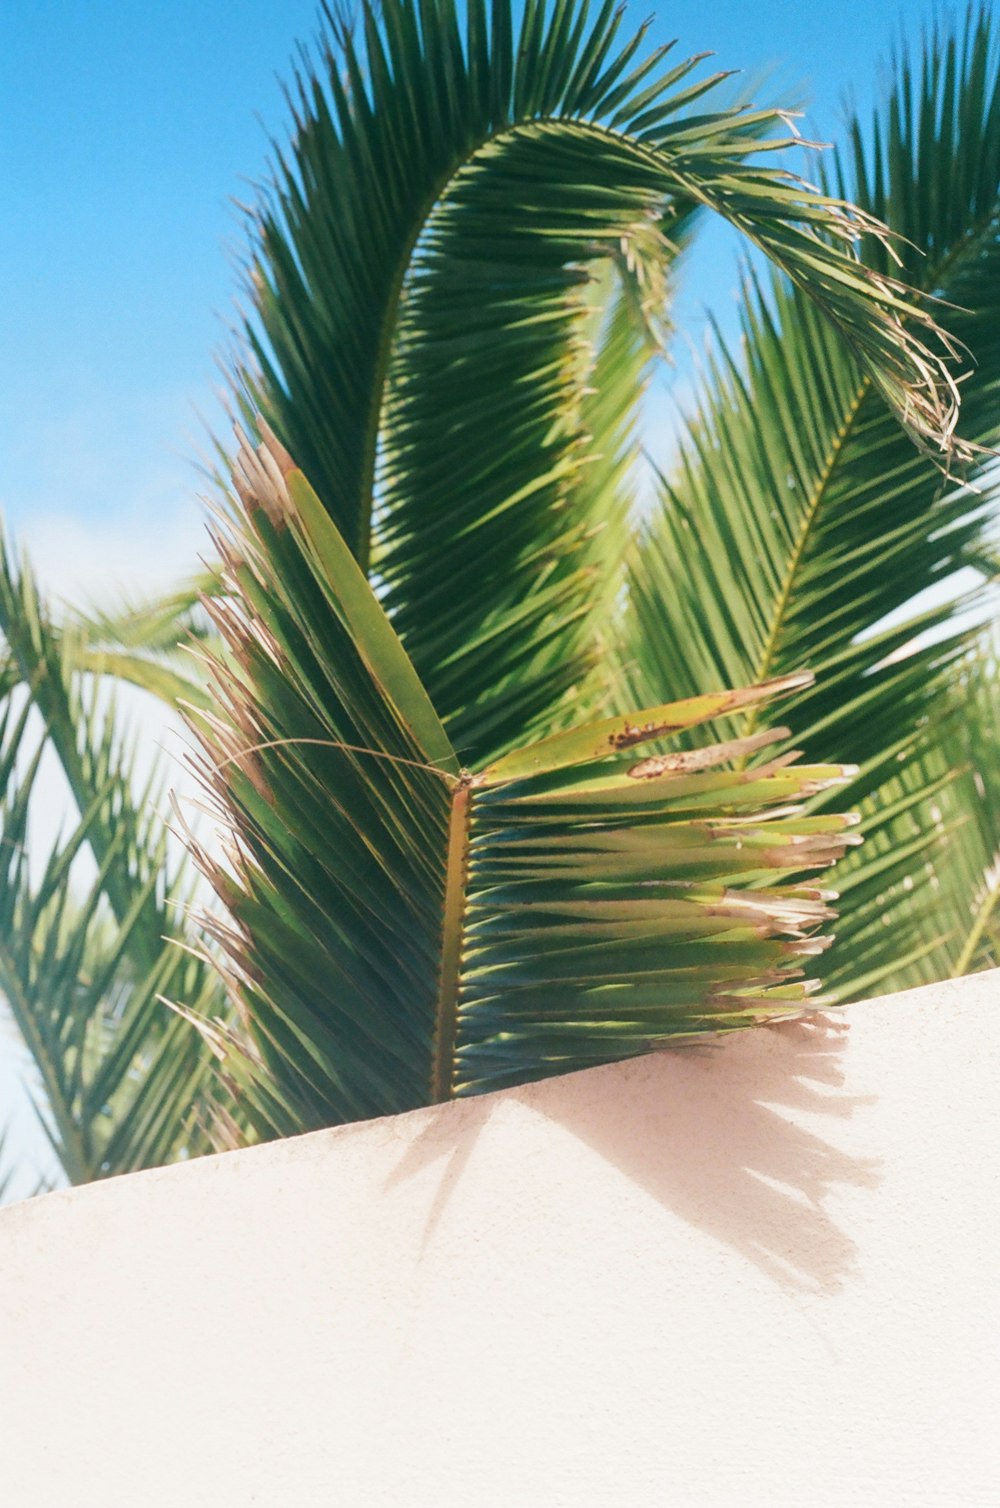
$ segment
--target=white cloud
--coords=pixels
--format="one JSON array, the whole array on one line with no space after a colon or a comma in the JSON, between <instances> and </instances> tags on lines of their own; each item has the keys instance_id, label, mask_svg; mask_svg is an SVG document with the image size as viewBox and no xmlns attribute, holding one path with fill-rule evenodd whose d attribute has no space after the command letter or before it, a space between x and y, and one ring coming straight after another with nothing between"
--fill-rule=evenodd
<instances>
[{"instance_id":1,"label":"white cloud","mask_svg":"<svg viewBox=\"0 0 1000 1508\"><path fill-rule=\"evenodd\" d=\"M0 453L0 502L11 538L27 547L46 595L87 602L165 589L194 570L208 548L201 494L207 485L199 469L209 458L208 432L226 433L221 400L210 389L115 392L95 387L90 371L53 371L44 393L9 390L0 396L0 423L6 438Z\"/></svg>"},{"instance_id":2,"label":"white cloud","mask_svg":"<svg viewBox=\"0 0 1000 1508\"><path fill-rule=\"evenodd\" d=\"M210 552L203 507L196 499L181 501L159 513L139 513L128 519L104 516L88 522L76 513L42 512L22 524L16 537L31 561L41 590L50 600L82 605L108 604L123 596L132 600L165 591L192 575Z\"/></svg>"}]
</instances>

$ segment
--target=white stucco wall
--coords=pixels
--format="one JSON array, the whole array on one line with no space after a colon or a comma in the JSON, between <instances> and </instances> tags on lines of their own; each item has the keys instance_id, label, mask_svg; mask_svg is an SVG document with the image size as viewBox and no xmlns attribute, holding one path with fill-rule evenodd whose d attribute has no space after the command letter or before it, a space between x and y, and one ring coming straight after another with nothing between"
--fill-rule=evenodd
<instances>
[{"instance_id":1,"label":"white stucco wall","mask_svg":"<svg viewBox=\"0 0 1000 1508\"><path fill-rule=\"evenodd\" d=\"M842 1017L744 1034L702 1052L669 1053L488 1097L60 1193L0 1212L0 1498L12 1508L311 1508L315 1505L558 1506L798 1508L1000 1504L1000 1178L1000 973L852 1008Z\"/></svg>"}]
</instances>

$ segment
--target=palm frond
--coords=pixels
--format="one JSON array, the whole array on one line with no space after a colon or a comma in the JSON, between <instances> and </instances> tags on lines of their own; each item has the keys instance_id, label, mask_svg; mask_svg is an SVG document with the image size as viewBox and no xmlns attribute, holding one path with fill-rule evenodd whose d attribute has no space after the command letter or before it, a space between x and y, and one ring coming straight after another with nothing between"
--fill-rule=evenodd
<instances>
[{"instance_id":1,"label":"palm frond","mask_svg":"<svg viewBox=\"0 0 1000 1508\"><path fill-rule=\"evenodd\" d=\"M633 557L626 671L631 697L690 695L719 682L741 685L807 665L817 682L792 702L798 743L827 757L855 759L861 772L848 793L871 836L907 796L897 783L903 761L923 759L943 702L971 641L952 621L969 602L943 586L961 567L983 558L1000 476L988 467L968 486L950 482L901 433L873 382L797 290L779 280L747 289L742 357L718 341L697 411L662 493L662 504ZM855 127L852 190L863 207L913 243L905 252L907 274L940 299L939 314L951 337L969 348L976 367L964 389L961 430L973 446L994 446L999 436L1000 340L1000 73L995 30L981 11L958 40L939 32L928 41L918 84L905 57L867 159ZM871 990L874 979L893 984L892 965L917 945L878 926L877 911L903 885L914 886L939 840L930 828L916 847L895 843L887 827L884 845L870 840L840 876L846 901L835 966ZM929 587L939 588L936 603L918 614L908 604ZM756 715L751 710L732 731L752 733ZM911 821L927 810L912 791Z\"/></svg>"},{"instance_id":2,"label":"palm frond","mask_svg":"<svg viewBox=\"0 0 1000 1508\"><path fill-rule=\"evenodd\" d=\"M958 773L950 786L944 814L937 813L938 821L950 821L954 829L940 862L936 865L934 897L940 925L947 935L947 959L952 977L1000 965L1000 663L994 634L970 656L953 692L954 710L936 753L938 764Z\"/></svg>"},{"instance_id":3,"label":"palm frond","mask_svg":"<svg viewBox=\"0 0 1000 1508\"><path fill-rule=\"evenodd\" d=\"M582 0L529 1L516 24L508 0L471 0L463 16L451 0L364 7L360 40L343 30L300 68L294 102L297 134L291 156L277 152L277 180L258 217L248 282L256 315L247 330L255 361L241 373L247 414L260 410L305 471L363 569L373 571L389 612L446 727L470 759L487 759L520 738L541 735L567 714L566 699L588 674L623 538L620 497L589 484L596 453L584 402L594 365L586 340L589 281L607 258L624 253L661 286L682 229L701 208L730 220L802 289L911 430L932 447L948 447L955 412L951 378L914 335L929 319L895 283L850 255L850 244L876 226L869 216L763 163L789 137L781 112L710 106L715 78L694 78L695 59L672 66L638 34L620 41L621 13L610 0L593 13Z\"/></svg>"},{"instance_id":4,"label":"palm frond","mask_svg":"<svg viewBox=\"0 0 1000 1508\"><path fill-rule=\"evenodd\" d=\"M849 920L847 953L842 960L837 949L824 982L835 997L884 988L912 987L1000 965L1000 684L995 637L987 635L960 664L930 726L914 742L914 753L878 791L878 802L869 802L859 831L866 836L866 865L848 864L841 886L844 913ZM867 959L874 968L871 974L855 972Z\"/></svg>"},{"instance_id":5,"label":"palm frond","mask_svg":"<svg viewBox=\"0 0 1000 1508\"><path fill-rule=\"evenodd\" d=\"M0 993L38 1071L45 1097L38 1111L68 1178L74 1183L154 1164L210 1147L211 1106L225 1098L202 1038L163 1004L162 995L178 995L209 1015L224 1008L224 997L215 968L191 950L183 916L195 879L183 856L170 852L157 770L141 783L135 769L136 745L73 653L73 635L54 629L27 566L0 547L0 629L26 695L6 697L0 711ZM43 757L50 748L59 757L79 813L44 857L32 854L33 816L46 799L39 783Z\"/></svg>"},{"instance_id":6,"label":"palm frond","mask_svg":"<svg viewBox=\"0 0 1000 1508\"><path fill-rule=\"evenodd\" d=\"M670 1038L743 1025L800 1010L810 993L801 963L822 950L829 898L802 876L835 860L851 840L849 817L803 818L801 800L843 778L841 769L770 758L741 769L787 730L689 752L660 752L661 740L795 688L798 678L739 693L726 692L559 732L474 771L463 769L389 620L313 490L271 439L256 455L244 443L220 548L230 591L212 610L238 672L217 677L214 712L194 716L203 744L202 774L233 837L226 863L201 857L232 921L213 924L229 960L248 1047L232 1073L243 1080L261 1133L380 1114L642 1052Z\"/></svg>"}]
</instances>

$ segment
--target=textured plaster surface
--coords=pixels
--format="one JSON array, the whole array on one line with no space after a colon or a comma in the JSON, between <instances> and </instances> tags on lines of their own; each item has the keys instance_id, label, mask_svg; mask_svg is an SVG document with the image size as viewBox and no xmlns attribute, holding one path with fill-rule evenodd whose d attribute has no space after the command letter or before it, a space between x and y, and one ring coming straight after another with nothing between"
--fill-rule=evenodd
<instances>
[{"instance_id":1,"label":"textured plaster surface","mask_svg":"<svg viewBox=\"0 0 1000 1508\"><path fill-rule=\"evenodd\" d=\"M742 1508L1000 1504L999 973L851 1008L841 1016L747 1033L700 1052L670 1052L456 1105L317 1134L51 1196L0 1212L0 1497L13 1508L310 1508L314 1505L553 1508L737 1505Z\"/></svg>"}]
</instances>

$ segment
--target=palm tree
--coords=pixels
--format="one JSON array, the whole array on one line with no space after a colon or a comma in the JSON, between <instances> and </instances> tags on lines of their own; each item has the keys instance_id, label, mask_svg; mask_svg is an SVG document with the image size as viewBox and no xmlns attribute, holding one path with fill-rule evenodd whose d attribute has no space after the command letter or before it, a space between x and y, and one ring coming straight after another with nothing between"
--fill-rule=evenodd
<instances>
[{"instance_id":1,"label":"palm tree","mask_svg":"<svg viewBox=\"0 0 1000 1508\"><path fill-rule=\"evenodd\" d=\"M825 981L837 998L991 958L996 835L987 822L954 826L980 775L957 773L955 750L996 767L988 709L996 678L958 633L906 653L918 630L950 623L954 600L895 624L885 618L961 563L988 569L988 472L976 494L947 480L995 439L993 326L1000 129L994 40L985 15L929 43L918 84L904 65L868 157L861 133L821 194L769 163L790 144L781 112L711 103L720 82L625 39L613 4L528 4L517 27L508 4L394 1L361 12L358 39L337 18L295 82L295 137L252 224L246 339L235 382L244 426L217 532L222 571L209 587L210 632L192 596L60 629L39 604L29 571L4 558L0 628L9 640L3 837L11 862L0 878L0 984L40 1070L59 1152L70 1178L92 1177L219 1145L399 1109L640 1052L655 1044L802 1010L813 987L800 970L823 950L830 895L807 877L854 841L849 820L824 805L853 758L850 793L870 840L846 869L843 934ZM738 227L753 255L742 357L720 348L655 514L633 539L641 394L666 340L676 269L710 211ZM128 776L129 757L94 688L111 674L192 703L205 783L231 840L224 858L194 847L221 900L197 931L175 904L192 895L192 878ZM21 685L69 775L81 820L38 879L23 858L33 776ZM808 765L759 720L775 696L788 697ZM954 382L941 357L962 343L976 356L957 438ZM180 617L207 655L210 690L172 654ZM888 275L895 252L910 283L965 306L927 305ZM74 886L75 855L89 846L97 874L82 903ZM974 682L979 721L945 715ZM886 246L880 217L910 239Z\"/></svg>"},{"instance_id":2,"label":"palm tree","mask_svg":"<svg viewBox=\"0 0 1000 1508\"><path fill-rule=\"evenodd\" d=\"M810 328L863 382L894 445L935 477L955 419L945 370L916 341L928 318L888 276L879 250L860 263L845 249L875 218L762 163L777 112L711 108L709 81L643 53L641 35L617 44L618 14L571 3L526 7L517 36L508 7L400 4L363 15L362 41L343 31L297 79L295 143L258 215L248 272L250 362L239 370L244 422L263 444L242 437L228 510L218 536L226 595L213 614L229 655L202 727L205 781L233 841L225 866L203 860L225 909L212 934L229 960L244 1040L231 1057L262 1134L388 1112L640 1052L670 1037L745 1024L802 1006L801 958L820 952L828 897L803 875L835 859L849 840L845 818L800 809L840 776L836 767L795 765L788 731L761 729L759 715L774 692L807 694L794 666L700 684L693 698L646 694L627 704L611 665L634 474L636 402L662 330L675 260L705 210L736 224L808 312ZM739 737L659 749L714 715L743 725Z\"/></svg>"}]
</instances>

